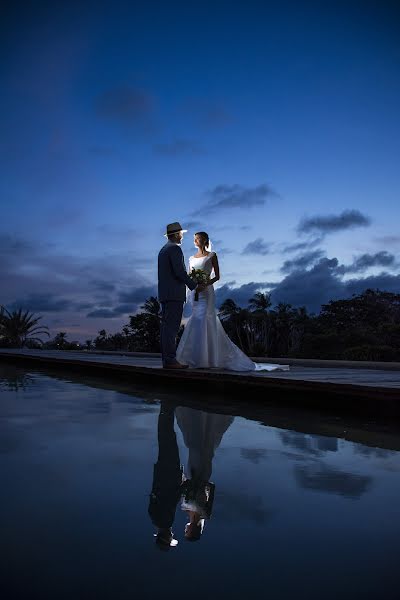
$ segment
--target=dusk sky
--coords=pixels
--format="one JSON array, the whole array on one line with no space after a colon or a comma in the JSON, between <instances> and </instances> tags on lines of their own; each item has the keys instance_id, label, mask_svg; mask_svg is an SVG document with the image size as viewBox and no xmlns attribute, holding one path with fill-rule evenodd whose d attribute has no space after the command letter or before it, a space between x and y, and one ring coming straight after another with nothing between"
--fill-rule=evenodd
<instances>
[{"instance_id":1,"label":"dusk sky","mask_svg":"<svg viewBox=\"0 0 400 600\"><path fill-rule=\"evenodd\" d=\"M220 260L221 274L217 295L219 303L229 296L244 306L256 290L270 291L273 303L286 302L318 312L321 304L371 287L400 293L400 10L397 2L378 1L284 2L255 1L83 2L15 2L1 12L0 189L1 204L0 243L0 303L10 309L22 306L42 315L52 334L67 330L69 340L91 338L102 328L115 333L150 295L156 295L158 253L167 222L180 221L188 230L182 247L187 261L193 250L193 232L207 230Z\"/></svg>"}]
</instances>

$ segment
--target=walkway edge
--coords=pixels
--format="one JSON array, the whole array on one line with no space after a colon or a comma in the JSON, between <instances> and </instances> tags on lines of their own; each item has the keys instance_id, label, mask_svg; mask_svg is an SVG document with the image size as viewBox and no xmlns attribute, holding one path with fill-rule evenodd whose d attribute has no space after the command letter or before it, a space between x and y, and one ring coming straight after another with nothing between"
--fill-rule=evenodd
<instances>
[{"instance_id":1,"label":"walkway edge","mask_svg":"<svg viewBox=\"0 0 400 600\"><path fill-rule=\"evenodd\" d=\"M293 358L284 357L278 358L263 357L249 357L255 362L277 364L287 364L291 366L317 367L328 368L366 369L383 370L389 370L400 371L400 362L378 361L354 361L334 359ZM103 350L92 350L87 352L87 355L131 356L136 357L161 358L161 353L119 351ZM82 350L70 350L71 353L77 352L82 352Z\"/></svg>"},{"instance_id":2,"label":"walkway edge","mask_svg":"<svg viewBox=\"0 0 400 600\"><path fill-rule=\"evenodd\" d=\"M15 364L36 366L42 368L68 369L85 373L89 372L101 377L123 378L134 383L158 384L162 383L169 387L182 386L186 389L201 388L206 390L212 386L213 391L218 391L224 394L229 393L230 397L239 395L243 400L248 393L254 393L262 403L281 401L286 404L297 406L311 406L320 410L335 409L338 413L345 412L362 415L400 418L400 395L398 389L371 386L309 381L299 379L293 380L278 378L259 377L204 371L171 371L146 367L97 362L85 360L44 357L8 352L0 354L0 360Z\"/></svg>"}]
</instances>

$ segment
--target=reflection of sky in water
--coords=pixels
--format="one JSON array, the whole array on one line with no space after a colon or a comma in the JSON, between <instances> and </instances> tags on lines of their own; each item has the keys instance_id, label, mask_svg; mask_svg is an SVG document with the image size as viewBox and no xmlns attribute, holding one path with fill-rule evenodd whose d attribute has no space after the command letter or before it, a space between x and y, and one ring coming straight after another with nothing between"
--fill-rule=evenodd
<instances>
[{"instance_id":1,"label":"reflection of sky in water","mask_svg":"<svg viewBox=\"0 0 400 600\"><path fill-rule=\"evenodd\" d=\"M195 586L200 570L210 596L231 597L269 592L269 598L296 597L300 588L307 591L307 598L335 598L345 586L352 598L376 598L384 581L388 599L397 596L392 593L400 544L399 535L400 453L343 439L271 427L237 416L223 434L213 459L211 480L216 484L212 517L206 524L201 541L191 544L182 540L185 517L178 505L173 529L180 545L166 554L156 550L152 536L154 528L147 514L154 464L157 459L157 424L160 405L135 395L113 390L109 384L91 386L9 368L2 370L0 411L1 527L1 548L7 575L5 582L16 586L21 594L48 590L48 597L74 597L76 590L99 597L134 597L141 588L143 597L155 597L168 587L178 599L204 597L204 588ZM188 453L181 430L175 422L181 461L187 471Z\"/></svg>"}]
</instances>

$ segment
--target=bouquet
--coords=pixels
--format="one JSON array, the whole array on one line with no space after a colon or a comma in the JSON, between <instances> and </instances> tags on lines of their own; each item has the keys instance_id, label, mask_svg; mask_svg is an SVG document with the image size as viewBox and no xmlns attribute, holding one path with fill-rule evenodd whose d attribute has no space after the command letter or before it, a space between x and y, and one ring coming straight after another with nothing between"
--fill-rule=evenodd
<instances>
[{"instance_id":1,"label":"bouquet","mask_svg":"<svg viewBox=\"0 0 400 600\"><path fill-rule=\"evenodd\" d=\"M209 281L210 281L210 277L208 273L201 269L197 269L193 268L190 274L190 277L199 285L208 285ZM195 301L198 301L199 298L199 294L197 290L196 290L194 298Z\"/></svg>"}]
</instances>

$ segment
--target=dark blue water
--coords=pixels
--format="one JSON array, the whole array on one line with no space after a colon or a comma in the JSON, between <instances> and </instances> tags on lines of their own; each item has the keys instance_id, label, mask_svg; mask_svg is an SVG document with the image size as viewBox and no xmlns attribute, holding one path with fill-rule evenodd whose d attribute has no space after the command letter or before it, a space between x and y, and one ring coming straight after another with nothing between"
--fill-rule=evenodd
<instances>
[{"instance_id":1,"label":"dark blue water","mask_svg":"<svg viewBox=\"0 0 400 600\"><path fill-rule=\"evenodd\" d=\"M346 598L399 599L400 513L400 440L396 429L374 429L374 425L312 418L307 432L307 416L285 414L286 428L278 427L273 411L257 412L257 420L250 419L246 407L232 407L232 415L210 412L211 404L191 403L193 398L101 382L0 367L0 498L1 598L85 598L259 598ZM157 526L167 527L169 518L177 547L156 544ZM185 526L191 516L195 523L193 542L185 538Z\"/></svg>"}]
</instances>

